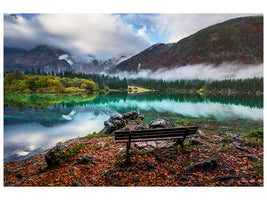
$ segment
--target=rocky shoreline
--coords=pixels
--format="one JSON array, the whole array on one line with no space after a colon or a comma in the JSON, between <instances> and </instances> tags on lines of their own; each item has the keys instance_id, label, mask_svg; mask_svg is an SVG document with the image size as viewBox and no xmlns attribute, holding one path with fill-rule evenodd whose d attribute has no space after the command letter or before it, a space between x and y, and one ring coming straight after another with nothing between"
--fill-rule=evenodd
<instances>
[{"instance_id":1,"label":"rocky shoreline","mask_svg":"<svg viewBox=\"0 0 267 200\"><path fill-rule=\"evenodd\" d=\"M168 128L178 126L174 122L167 118L151 120L148 128L144 122L144 116L132 111L121 116L114 115L104 122L104 128L98 133L89 135L85 137L73 139L57 145L44 153L33 155L32 157L19 162L14 162L4 163L4 186L11 186L113 186L119 185L130 186L150 186L154 185L158 186L162 185L177 186L199 186L203 185L208 186L218 185L225 186L237 185L242 186L252 185L259 186L263 186L263 173L262 169L263 153L263 138L249 136L245 133L231 133L228 127L220 126L215 132L211 131L207 132L209 125L201 126L200 130L194 135L186 139L184 150L175 145L175 141L142 142L132 143L130 155L133 161L130 166L125 166L125 144L114 144L114 139L111 132L120 129L132 129L137 130L150 128ZM139 177L138 181L135 176Z\"/></svg>"}]
</instances>

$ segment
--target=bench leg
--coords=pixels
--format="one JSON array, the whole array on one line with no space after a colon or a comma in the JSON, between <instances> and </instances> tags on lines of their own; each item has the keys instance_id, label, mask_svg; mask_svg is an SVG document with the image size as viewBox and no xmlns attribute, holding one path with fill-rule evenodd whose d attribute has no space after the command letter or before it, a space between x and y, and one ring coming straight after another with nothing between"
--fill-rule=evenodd
<instances>
[{"instance_id":1,"label":"bench leg","mask_svg":"<svg viewBox=\"0 0 267 200\"><path fill-rule=\"evenodd\" d=\"M131 162L129 152L130 146L130 142L126 142L126 163L130 163Z\"/></svg>"},{"instance_id":2,"label":"bench leg","mask_svg":"<svg viewBox=\"0 0 267 200\"><path fill-rule=\"evenodd\" d=\"M183 150L184 148L183 141L185 140L182 139L178 139L178 141L179 143L182 148Z\"/></svg>"},{"instance_id":3,"label":"bench leg","mask_svg":"<svg viewBox=\"0 0 267 200\"><path fill-rule=\"evenodd\" d=\"M176 143L174 144L177 145L179 144L183 150L184 148L184 147L183 143L185 139L185 137L177 139Z\"/></svg>"}]
</instances>

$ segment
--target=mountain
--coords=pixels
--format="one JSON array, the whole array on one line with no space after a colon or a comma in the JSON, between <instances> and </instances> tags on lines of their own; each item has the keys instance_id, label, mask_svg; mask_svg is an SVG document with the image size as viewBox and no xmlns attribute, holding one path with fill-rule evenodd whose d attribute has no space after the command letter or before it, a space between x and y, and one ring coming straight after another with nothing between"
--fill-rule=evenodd
<instances>
[{"instance_id":1,"label":"mountain","mask_svg":"<svg viewBox=\"0 0 267 200\"><path fill-rule=\"evenodd\" d=\"M27 50L19 48L8 47L4 47L4 70L6 71L18 69L23 72L27 70L31 71L33 67L36 72L39 68L42 71L51 73L52 71L58 73L61 71L70 71L77 72L94 73L98 73L108 69L110 69L117 65L120 62L125 59L125 55L118 58L113 58L108 60L104 62L101 62L92 55L88 55L82 59L77 58L76 62L69 53L55 48L42 45L34 48L30 50Z\"/></svg>"},{"instance_id":2,"label":"mountain","mask_svg":"<svg viewBox=\"0 0 267 200\"><path fill-rule=\"evenodd\" d=\"M34 48L28 51L24 49L7 47L4 47L4 67L5 71L19 69L22 71L28 70L30 71L33 67L35 70L39 69L43 71L50 72L54 71L55 72L59 72L62 70L64 71L69 70L73 70L72 66L64 59L59 59L59 57L65 54L67 54L66 53L59 49L57 49L43 45Z\"/></svg>"},{"instance_id":3,"label":"mountain","mask_svg":"<svg viewBox=\"0 0 267 200\"><path fill-rule=\"evenodd\" d=\"M121 56L120 56L117 58L113 57L113 58L107 60L100 65L98 69L100 73L102 71L103 71L107 72L111 70L117 65L127 59L127 57L123 55Z\"/></svg>"},{"instance_id":4,"label":"mountain","mask_svg":"<svg viewBox=\"0 0 267 200\"><path fill-rule=\"evenodd\" d=\"M155 71L161 68L169 69L177 67L202 63L205 64L211 64L218 65L224 62L234 62L246 64L261 63L263 62L263 16L258 16L256 17L245 17L233 19L203 29L192 35L181 40L176 43L162 44L164 43L156 44L136 55L118 64L110 70L111 73L115 73L119 71L123 71L136 72L142 69L148 69Z\"/></svg>"}]
</instances>

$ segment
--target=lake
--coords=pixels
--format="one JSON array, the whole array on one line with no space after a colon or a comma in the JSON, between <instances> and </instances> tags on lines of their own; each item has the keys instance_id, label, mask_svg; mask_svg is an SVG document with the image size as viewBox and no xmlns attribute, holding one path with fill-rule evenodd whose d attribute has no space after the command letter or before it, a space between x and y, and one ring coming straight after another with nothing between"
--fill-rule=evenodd
<instances>
[{"instance_id":1,"label":"lake","mask_svg":"<svg viewBox=\"0 0 267 200\"><path fill-rule=\"evenodd\" d=\"M137 111L145 116L145 123L148 125L151 120L164 117L168 117L174 120L189 119L204 123L210 121L218 122L242 127L251 123L262 126L263 122L263 96L249 95L211 95L189 94L167 94L154 92L135 94L114 92L110 94L65 96L54 94L5 94L4 99L4 155L5 161L17 161L36 153L41 152L55 145L56 143L77 137L81 137L91 133L100 131L104 126L104 121L114 114L120 115L133 110Z\"/></svg>"}]
</instances>

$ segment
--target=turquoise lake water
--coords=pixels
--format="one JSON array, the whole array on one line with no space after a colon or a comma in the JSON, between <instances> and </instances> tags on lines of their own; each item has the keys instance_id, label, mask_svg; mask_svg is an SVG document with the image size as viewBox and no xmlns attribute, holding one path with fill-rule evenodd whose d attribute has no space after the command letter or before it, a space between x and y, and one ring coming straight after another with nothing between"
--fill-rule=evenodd
<instances>
[{"instance_id":1,"label":"turquoise lake water","mask_svg":"<svg viewBox=\"0 0 267 200\"><path fill-rule=\"evenodd\" d=\"M114 114L120 115L133 110L137 111L145 116L145 123L148 124L151 120L164 117L168 117L174 120L186 118L201 118L204 122L211 119L217 121L230 123L234 120L252 121L261 124L263 123L263 96L249 95L234 95L230 96L218 95L214 96L208 95L205 96L197 94L172 94L146 93L138 94L116 93L111 93L106 95L88 96L75 96L41 95L5 95L4 104L4 157L6 161L17 161L35 153L43 151L53 146L58 142L87 135L87 134L100 131L104 126L104 121Z\"/></svg>"}]
</instances>

